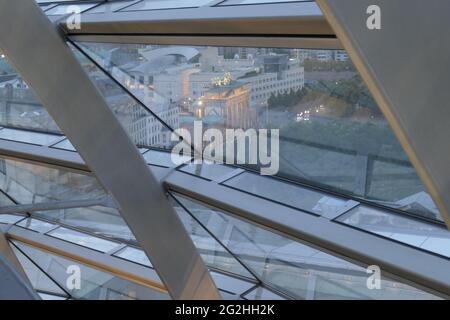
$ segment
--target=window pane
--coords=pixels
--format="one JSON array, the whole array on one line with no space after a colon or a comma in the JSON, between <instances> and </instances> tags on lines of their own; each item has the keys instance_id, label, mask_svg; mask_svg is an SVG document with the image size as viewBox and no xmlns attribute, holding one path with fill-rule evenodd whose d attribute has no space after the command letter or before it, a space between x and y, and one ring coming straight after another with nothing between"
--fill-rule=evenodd
<instances>
[{"instance_id":1,"label":"window pane","mask_svg":"<svg viewBox=\"0 0 450 320\"><path fill-rule=\"evenodd\" d=\"M383 277L380 290L370 290L367 286L367 273L365 268L329 254L302 243L296 242L289 239L233 217L217 209L212 208L182 196L176 197L221 240L244 263L266 284L294 298L301 299L311 298L311 291L319 297L326 296L330 298L339 299L343 298L352 299L433 299L437 297L402 283ZM334 284L336 287L325 287L316 285L316 277L320 277ZM222 223L210 223L213 219Z\"/></svg>"},{"instance_id":2,"label":"window pane","mask_svg":"<svg viewBox=\"0 0 450 320\"><path fill-rule=\"evenodd\" d=\"M248 192L252 194L276 201L305 211L320 215L329 216L345 212L351 205L351 201L329 196L323 193L304 188L293 184L276 180L250 173L244 173L224 183L225 185Z\"/></svg>"},{"instance_id":3,"label":"window pane","mask_svg":"<svg viewBox=\"0 0 450 320\"><path fill-rule=\"evenodd\" d=\"M248 279L254 279L253 275L249 273L239 261L224 248L225 247L210 235L200 224L193 217L189 215L187 211L171 198L170 197L171 202L178 214L187 231L204 261L207 266L229 273L237 274ZM215 221L212 218L211 224L220 223L220 221Z\"/></svg>"},{"instance_id":4,"label":"window pane","mask_svg":"<svg viewBox=\"0 0 450 320\"><path fill-rule=\"evenodd\" d=\"M133 244L137 244L137 243L132 233L118 211L116 209L100 206L92 206L94 207L73 208L54 210L32 212L32 216L42 218L76 228L81 230L85 230L90 233L97 234L113 239Z\"/></svg>"},{"instance_id":5,"label":"window pane","mask_svg":"<svg viewBox=\"0 0 450 320\"><path fill-rule=\"evenodd\" d=\"M17 224L18 226L35 231L41 233L45 233L49 231L55 227L56 225L40 220L29 218L24 220Z\"/></svg>"},{"instance_id":6,"label":"window pane","mask_svg":"<svg viewBox=\"0 0 450 320\"><path fill-rule=\"evenodd\" d=\"M29 131L5 128L0 130L0 139L10 140L15 141L22 142L39 145L48 145L60 139L60 136Z\"/></svg>"},{"instance_id":7,"label":"window pane","mask_svg":"<svg viewBox=\"0 0 450 320\"><path fill-rule=\"evenodd\" d=\"M43 269L51 278L61 286L66 287L68 267L74 265L80 267L81 283L80 289L68 290L73 299L99 300L162 300L169 299L168 295L159 291L154 290L115 276L106 272L97 270L80 263L46 252L18 242L14 242L19 248L27 254L27 256Z\"/></svg>"},{"instance_id":8,"label":"window pane","mask_svg":"<svg viewBox=\"0 0 450 320\"><path fill-rule=\"evenodd\" d=\"M256 285L254 283L242 280L216 272L210 272L211 276L216 284L217 287L228 292L233 293L236 295L240 295L247 291Z\"/></svg>"},{"instance_id":9,"label":"window pane","mask_svg":"<svg viewBox=\"0 0 450 320\"><path fill-rule=\"evenodd\" d=\"M0 214L0 224L14 224L22 219L24 219L24 216L7 214Z\"/></svg>"},{"instance_id":10,"label":"window pane","mask_svg":"<svg viewBox=\"0 0 450 320\"><path fill-rule=\"evenodd\" d=\"M20 263L33 287L37 291L46 292L46 299L49 294L52 294L62 298L63 299L67 298L67 294L50 278L41 270L28 258L20 251L13 245L11 247Z\"/></svg>"},{"instance_id":11,"label":"window pane","mask_svg":"<svg viewBox=\"0 0 450 320\"><path fill-rule=\"evenodd\" d=\"M61 227L48 233L48 235L60 239L85 247L103 252L107 252L118 246L118 244L113 242L108 241L103 239L94 237L84 233L78 232L77 231Z\"/></svg>"},{"instance_id":12,"label":"window pane","mask_svg":"<svg viewBox=\"0 0 450 320\"><path fill-rule=\"evenodd\" d=\"M76 151L74 147L68 139L66 139L54 145L53 148L57 148L66 150L75 151Z\"/></svg>"},{"instance_id":13,"label":"window pane","mask_svg":"<svg viewBox=\"0 0 450 320\"><path fill-rule=\"evenodd\" d=\"M343 216L339 218L339 221L357 228L371 232L387 238L393 239L406 244L436 253L450 258L450 232L444 226L440 227L429 223L425 223L412 218L402 216L397 214L379 210L360 205Z\"/></svg>"},{"instance_id":14,"label":"window pane","mask_svg":"<svg viewBox=\"0 0 450 320\"><path fill-rule=\"evenodd\" d=\"M2 126L34 130L42 132L56 133L60 133L59 129L42 105L36 100L28 86L8 63L6 57L0 50L0 125Z\"/></svg>"},{"instance_id":15,"label":"window pane","mask_svg":"<svg viewBox=\"0 0 450 320\"><path fill-rule=\"evenodd\" d=\"M72 5L59 5L47 11L46 12L47 15L64 15L73 13L73 10L70 8L74 6ZM80 10L82 12L93 7L97 5L98 4L84 4L76 3L76 5Z\"/></svg>"},{"instance_id":16,"label":"window pane","mask_svg":"<svg viewBox=\"0 0 450 320\"><path fill-rule=\"evenodd\" d=\"M217 129L225 140L227 129L279 130L279 157L274 156L271 161L274 165L278 158L279 169L275 174L294 182L305 183L346 195L361 198L431 218L441 220L437 209L431 200L373 98L344 50L229 47L95 43L78 43L83 50L102 66L117 80L173 129L184 129L187 136L204 150L210 146L208 139L192 140L195 135L196 121L201 121L201 135L209 129ZM250 144L246 138L242 155L234 148L222 162L244 165L259 172L264 166L261 161L250 162ZM159 132L152 127L152 122L131 121L127 125L135 131L130 132L134 140L149 143L147 137ZM274 196L276 201L298 205L287 192L285 200L282 194ZM226 149L238 143L237 140L217 142L217 150ZM173 143L161 141L166 134L160 134L159 144L168 149L172 149ZM246 186L246 190L265 187ZM307 207L316 206L308 202ZM259 140L265 136L260 133Z\"/></svg>"},{"instance_id":17,"label":"window pane","mask_svg":"<svg viewBox=\"0 0 450 320\"><path fill-rule=\"evenodd\" d=\"M210 0L144 0L136 4L126 8L120 11L150 10L161 9L183 8L196 7L205 5L211 2Z\"/></svg>"},{"instance_id":18,"label":"window pane","mask_svg":"<svg viewBox=\"0 0 450 320\"><path fill-rule=\"evenodd\" d=\"M143 250L138 249L131 247L126 247L115 254L113 255L142 265L144 265L149 267L153 267L151 263L146 255Z\"/></svg>"},{"instance_id":19,"label":"window pane","mask_svg":"<svg viewBox=\"0 0 450 320\"><path fill-rule=\"evenodd\" d=\"M96 199L105 197L105 192L93 176L73 172L62 168L49 167L18 161L3 159L0 156L0 189L6 194L21 204L26 204L47 202L69 200L77 200Z\"/></svg>"},{"instance_id":20,"label":"window pane","mask_svg":"<svg viewBox=\"0 0 450 320\"><path fill-rule=\"evenodd\" d=\"M213 164L199 165L201 164L191 164L181 168L180 171L188 173L208 179L213 181L221 178L233 172L236 168L229 166Z\"/></svg>"},{"instance_id":21,"label":"window pane","mask_svg":"<svg viewBox=\"0 0 450 320\"><path fill-rule=\"evenodd\" d=\"M261 287L258 287L244 296L246 299L253 300L286 300L285 298L280 296L276 294L271 291Z\"/></svg>"}]
</instances>

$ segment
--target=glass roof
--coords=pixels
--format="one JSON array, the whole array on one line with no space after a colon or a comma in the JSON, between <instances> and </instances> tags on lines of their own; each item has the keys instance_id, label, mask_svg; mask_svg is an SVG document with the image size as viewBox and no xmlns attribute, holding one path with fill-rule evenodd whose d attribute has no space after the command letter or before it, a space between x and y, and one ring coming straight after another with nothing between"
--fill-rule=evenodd
<instances>
[{"instance_id":1,"label":"glass roof","mask_svg":"<svg viewBox=\"0 0 450 320\"><path fill-rule=\"evenodd\" d=\"M369 91L344 49L320 49L219 46L166 44L147 44L81 41L68 37L67 43L83 68L165 189L167 197L204 262L224 299L440 299L399 275L383 274L381 290L370 290L367 286L367 262L354 261L342 254L324 249L321 244L307 242L238 217L233 210L225 211L221 203L212 206L215 191L231 191L254 197L254 205L275 204L275 208L287 208L298 221L306 216L378 239L383 238L445 262L450 258L450 236L437 209ZM170 299L166 292L113 273L115 261L126 262L140 270L158 272L121 215L121 208L91 172L64 167L78 152L33 94L29 86L7 62L7 58L0 50L0 149L9 151L0 157L0 225L39 235L44 238L110 258L108 269L77 261L71 252L56 252L10 238L11 244L33 287L42 298L50 300L81 299ZM127 0L108 1L36 0L47 16L70 15L69 8L75 3L84 14L94 14L191 8L314 2L309 0ZM224 134L231 129L279 130L279 171L270 177L257 174L269 165L260 160L251 163L251 138L243 139L244 153L234 149L227 154L228 142L219 143L213 154L205 155L201 165L194 156L206 149L208 141L197 141L180 135L179 129L194 135L197 121L203 122L200 134L211 128ZM193 190L198 180L215 190L202 196L173 187L177 178L192 182ZM83 290L66 289L67 267L74 264L82 269ZM183 138L189 153L173 155L169 152ZM27 153L47 151L50 162L40 163L41 155L28 159ZM278 147L264 146L273 157ZM11 148L21 152L10 155Z\"/></svg>"}]
</instances>

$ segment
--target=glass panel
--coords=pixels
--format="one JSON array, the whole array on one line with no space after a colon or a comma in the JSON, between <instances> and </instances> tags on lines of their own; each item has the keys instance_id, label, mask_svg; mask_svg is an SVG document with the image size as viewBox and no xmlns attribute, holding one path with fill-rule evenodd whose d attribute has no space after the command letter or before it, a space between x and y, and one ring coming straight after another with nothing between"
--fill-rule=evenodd
<instances>
[{"instance_id":1,"label":"glass panel","mask_svg":"<svg viewBox=\"0 0 450 320\"><path fill-rule=\"evenodd\" d=\"M35 290L39 291L44 292L48 295L52 294L64 299L66 299L62 297L67 297L67 295L58 285L36 266L19 250L14 245L10 245L15 254L32 285Z\"/></svg>"},{"instance_id":2,"label":"glass panel","mask_svg":"<svg viewBox=\"0 0 450 320\"><path fill-rule=\"evenodd\" d=\"M316 249L305 244L299 243L233 217L217 209L211 208L189 199L181 196L176 197L212 232L248 267L256 273L262 282L294 298L301 299L311 298L312 292L319 294L323 293L336 298L341 298L347 291L346 298L369 299L407 299L411 298L424 299L436 299L437 297L412 287L384 278L380 290L370 290L367 286L367 274L366 269L359 266ZM337 284L339 288L345 289L338 291L320 291L324 288L314 284L318 276ZM394 294L390 294L393 287L398 287ZM414 292L414 297L409 293Z\"/></svg>"},{"instance_id":3,"label":"glass panel","mask_svg":"<svg viewBox=\"0 0 450 320\"><path fill-rule=\"evenodd\" d=\"M343 212L350 207L351 202L338 198L329 196L323 193L304 188L293 184L276 180L246 172L238 176L225 182L224 184L231 187L248 192L261 197L273 200L309 212L320 215L332 215Z\"/></svg>"},{"instance_id":4,"label":"glass panel","mask_svg":"<svg viewBox=\"0 0 450 320\"><path fill-rule=\"evenodd\" d=\"M24 219L24 216L7 214L0 214L0 223L3 224L14 224L21 220L22 219Z\"/></svg>"},{"instance_id":5,"label":"glass panel","mask_svg":"<svg viewBox=\"0 0 450 320\"><path fill-rule=\"evenodd\" d=\"M66 5L59 5L47 11L46 12L47 15L64 15L74 13L71 8L73 5L68 4ZM97 5L96 3L92 4L84 4L76 3L75 5L79 8L81 12L82 12L93 7Z\"/></svg>"},{"instance_id":6,"label":"glass panel","mask_svg":"<svg viewBox=\"0 0 450 320\"><path fill-rule=\"evenodd\" d=\"M375 102L344 50L324 50L264 48L92 43L79 43L81 48L107 70L109 74L139 98L152 94L159 99L140 98L145 105L156 113L170 114L166 120L173 129L186 129L197 144L196 149L203 149L209 146L208 141L196 142L194 121L201 121L203 133L210 129L218 129L226 138L225 129L278 129L280 135L279 170L277 175L295 182L307 183L348 195L359 197L385 205L406 210L437 219L441 219L437 210L430 199L422 196L424 189L414 170ZM242 161L252 169L261 170L263 164L248 161L251 148L247 142L243 157L233 148L234 159L223 159L236 164ZM149 134L154 131L149 124L139 124L139 134ZM218 143L219 148L228 148L234 141Z\"/></svg>"},{"instance_id":7,"label":"glass panel","mask_svg":"<svg viewBox=\"0 0 450 320\"><path fill-rule=\"evenodd\" d=\"M67 139L58 143L51 147L56 148L63 149L65 150L76 151L74 147L68 139Z\"/></svg>"},{"instance_id":8,"label":"glass panel","mask_svg":"<svg viewBox=\"0 0 450 320\"><path fill-rule=\"evenodd\" d=\"M1 207L15 205L15 203L3 193L0 190L0 205Z\"/></svg>"},{"instance_id":9,"label":"glass panel","mask_svg":"<svg viewBox=\"0 0 450 320\"><path fill-rule=\"evenodd\" d=\"M101 93L106 101L126 130L133 141L138 145L142 147L154 147L162 149L171 149L174 144L170 139L172 132L169 127L163 124L126 91L117 84L94 64L74 48L74 51L79 61ZM127 89L135 93L138 99L152 105L152 109L158 117L170 125L178 128L178 106L163 97L151 87L141 83L134 82L132 83L128 82ZM110 56L110 51L114 48L103 48L94 54L97 60L101 60L103 56ZM118 69L113 73L121 79L129 78L128 74ZM99 62L102 66L108 68L105 63Z\"/></svg>"},{"instance_id":10,"label":"glass panel","mask_svg":"<svg viewBox=\"0 0 450 320\"><path fill-rule=\"evenodd\" d=\"M81 289L66 290L76 299L99 300L156 300L169 299L168 295L159 291L154 290L115 276L109 273L98 270L68 259L16 242L14 243L25 253L60 285L66 288L67 276L67 271L69 266L79 266L81 273Z\"/></svg>"},{"instance_id":11,"label":"glass panel","mask_svg":"<svg viewBox=\"0 0 450 320\"><path fill-rule=\"evenodd\" d=\"M94 237L87 234L83 233L73 230L61 227L48 233L48 235L63 240L85 247L99 251L103 252L107 252L118 246L118 244L110 241Z\"/></svg>"},{"instance_id":12,"label":"glass panel","mask_svg":"<svg viewBox=\"0 0 450 320\"><path fill-rule=\"evenodd\" d=\"M172 162L172 153L160 151L152 150L150 150L144 154L144 158L147 162L149 164L167 167L173 167L177 166L177 164ZM184 163L190 161L192 157L188 156L184 156L178 155L173 154L174 159L176 159L177 163L180 162Z\"/></svg>"},{"instance_id":13,"label":"glass panel","mask_svg":"<svg viewBox=\"0 0 450 320\"><path fill-rule=\"evenodd\" d=\"M247 291L256 285L253 283L235 278L235 277L228 276L220 273L214 272L210 272L210 274L216 284L217 287L228 292L236 295L240 295Z\"/></svg>"},{"instance_id":14,"label":"glass panel","mask_svg":"<svg viewBox=\"0 0 450 320\"><path fill-rule=\"evenodd\" d=\"M131 6L119 11L135 11L135 10L139 11L148 10L163 9L182 8L197 7L208 4L212 0L143 0L143 1Z\"/></svg>"},{"instance_id":15,"label":"glass panel","mask_svg":"<svg viewBox=\"0 0 450 320\"><path fill-rule=\"evenodd\" d=\"M224 271L224 272L237 274L250 279L255 279L242 265L237 259L233 256L216 240L194 219L177 202L170 198L171 203L177 212L187 231L204 261L209 267ZM211 219L210 224L216 224L221 222Z\"/></svg>"},{"instance_id":16,"label":"glass panel","mask_svg":"<svg viewBox=\"0 0 450 320\"><path fill-rule=\"evenodd\" d=\"M55 295L51 295L39 292L38 291L38 295L43 299L41 300L50 300L48 301L55 300L67 300L67 298L65 297Z\"/></svg>"},{"instance_id":17,"label":"glass panel","mask_svg":"<svg viewBox=\"0 0 450 320\"><path fill-rule=\"evenodd\" d=\"M128 6L133 3L137 2L139 0L131 0L127 1L121 1L105 3L101 5L91 9L86 12L87 14L96 13L110 13L120 9Z\"/></svg>"},{"instance_id":18,"label":"glass panel","mask_svg":"<svg viewBox=\"0 0 450 320\"><path fill-rule=\"evenodd\" d=\"M60 137L60 136L29 131L5 128L0 130L0 139L10 140L15 141L22 142L39 145L50 145L52 142L56 142Z\"/></svg>"},{"instance_id":19,"label":"glass panel","mask_svg":"<svg viewBox=\"0 0 450 320\"><path fill-rule=\"evenodd\" d=\"M105 197L105 192L97 182L95 178L91 176L73 172L66 169L42 166L18 161L4 159L0 158L0 189L11 197L20 204L26 204L47 202L69 200L81 200L101 198Z\"/></svg>"},{"instance_id":20,"label":"glass panel","mask_svg":"<svg viewBox=\"0 0 450 320\"><path fill-rule=\"evenodd\" d=\"M138 249L131 247L126 247L117 253L113 255L133 262L146 266L151 267L153 267L150 261L146 255L143 250Z\"/></svg>"},{"instance_id":21,"label":"glass panel","mask_svg":"<svg viewBox=\"0 0 450 320\"><path fill-rule=\"evenodd\" d=\"M40 220L29 218L24 220L17 224L18 226L35 231L41 233L45 233L49 231L55 227L56 225Z\"/></svg>"},{"instance_id":22,"label":"glass panel","mask_svg":"<svg viewBox=\"0 0 450 320\"><path fill-rule=\"evenodd\" d=\"M90 233L97 234L119 241L127 242L133 244L137 244L137 243L132 233L118 211L116 209L100 206L96 206L92 207L74 208L34 212L31 214L36 217L42 217L42 218L76 228L81 230L85 230Z\"/></svg>"},{"instance_id":23,"label":"glass panel","mask_svg":"<svg viewBox=\"0 0 450 320\"><path fill-rule=\"evenodd\" d=\"M405 217L400 215L379 210L360 205L338 219L341 222L355 227L364 230L416 247L442 255L450 258L450 232L444 226L440 227L430 223L425 223L412 218Z\"/></svg>"},{"instance_id":24,"label":"glass panel","mask_svg":"<svg viewBox=\"0 0 450 320\"><path fill-rule=\"evenodd\" d=\"M236 168L228 166L223 165L211 164L202 165L198 164L191 164L180 168L180 172L181 171L188 173L205 178L211 180L217 180L227 175L236 170Z\"/></svg>"},{"instance_id":25,"label":"glass panel","mask_svg":"<svg viewBox=\"0 0 450 320\"><path fill-rule=\"evenodd\" d=\"M8 63L5 56L0 50L0 126L19 128L34 130L42 132L56 133L60 133L60 130L42 105L36 100L27 84L26 84Z\"/></svg>"},{"instance_id":26,"label":"glass panel","mask_svg":"<svg viewBox=\"0 0 450 320\"><path fill-rule=\"evenodd\" d=\"M262 287L259 287L244 296L246 299L253 300L286 300L285 298L278 295L269 290L266 289Z\"/></svg>"}]
</instances>

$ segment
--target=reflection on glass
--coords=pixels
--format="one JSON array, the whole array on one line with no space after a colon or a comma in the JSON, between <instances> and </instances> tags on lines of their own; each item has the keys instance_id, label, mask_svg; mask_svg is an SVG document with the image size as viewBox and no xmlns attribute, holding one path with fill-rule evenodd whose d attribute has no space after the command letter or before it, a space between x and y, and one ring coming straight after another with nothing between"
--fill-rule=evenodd
<instances>
[{"instance_id":1,"label":"reflection on glass","mask_svg":"<svg viewBox=\"0 0 450 320\"><path fill-rule=\"evenodd\" d=\"M278 129L280 134L279 170L277 175L296 182L303 182L376 202L436 219L441 219L431 200L422 196L424 188L386 121L344 50L324 50L264 48L163 45L119 44L86 42L78 44L113 77L138 98L173 129L185 129L194 138L194 121L201 121L203 132L209 129L217 129L226 137L226 129ZM163 132L137 108L127 123L130 134L136 142L144 145L154 143L163 148L171 148L170 136ZM262 167L261 162L251 163L247 160L246 165L257 170ZM209 146L209 142L199 140L196 150ZM238 165L237 150L233 150L234 159L223 159ZM121 93L111 94L110 100L118 102ZM251 149L247 140L244 147L246 159ZM228 149L229 145L218 141L218 145Z\"/></svg>"},{"instance_id":2,"label":"reflection on glass","mask_svg":"<svg viewBox=\"0 0 450 320\"><path fill-rule=\"evenodd\" d=\"M144 0L136 4L121 10L122 11L149 10L162 9L185 8L202 6L207 4L211 2L211 0Z\"/></svg>"},{"instance_id":3,"label":"reflection on glass","mask_svg":"<svg viewBox=\"0 0 450 320\"><path fill-rule=\"evenodd\" d=\"M145 266L152 267L151 263L146 255L143 250L134 248L132 247L126 247L113 255Z\"/></svg>"},{"instance_id":4,"label":"reflection on glass","mask_svg":"<svg viewBox=\"0 0 450 320\"><path fill-rule=\"evenodd\" d=\"M0 129L0 139L10 140L15 141L45 146L57 141L61 136L42 133L13 129L8 128Z\"/></svg>"},{"instance_id":5,"label":"reflection on glass","mask_svg":"<svg viewBox=\"0 0 450 320\"><path fill-rule=\"evenodd\" d=\"M2 192L0 190L0 205L1 207L15 205L15 203Z\"/></svg>"},{"instance_id":6,"label":"reflection on glass","mask_svg":"<svg viewBox=\"0 0 450 320\"><path fill-rule=\"evenodd\" d=\"M170 198L171 203L175 209L178 215L205 263L207 265L211 267L225 272L237 274L249 279L255 279L243 266L237 259L233 256L215 239L194 219L188 214L184 208L180 206L177 202Z\"/></svg>"},{"instance_id":7,"label":"reflection on glass","mask_svg":"<svg viewBox=\"0 0 450 320\"><path fill-rule=\"evenodd\" d=\"M24 162L4 159L0 158L0 189L21 204L26 204L47 202L69 200L81 200L101 198L105 196L105 192L93 176L73 172L66 169L42 166Z\"/></svg>"},{"instance_id":8,"label":"reflection on glass","mask_svg":"<svg viewBox=\"0 0 450 320\"><path fill-rule=\"evenodd\" d=\"M45 219L59 223L92 233L97 234L120 241L136 244L137 243L132 233L118 211L116 209L100 206L92 206L94 207L71 208L55 210L32 212L33 217L41 217Z\"/></svg>"},{"instance_id":9,"label":"reflection on glass","mask_svg":"<svg viewBox=\"0 0 450 320\"><path fill-rule=\"evenodd\" d=\"M65 288L67 280L67 271L69 266L75 265L80 267L81 283L81 289L68 290L73 299L99 300L162 300L169 299L168 295L159 291L154 290L115 276L106 272L100 271L87 266L78 262L72 261L50 253L42 251L24 244L18 242L14 242L28 257L38 265L57 283Z\"/></svg>"},{"instance_id":10,"label":"reflection on glass","mask_svg":"<svg viewBox=\"0 0 450 320\"><path fill-rule=\"evenodd\" d=\"M6 57L0 50L0 126L20 128L52 133L60 133L59 129L42 105L35 99L28 86L17 74L7 61Z\"/></svg>"},{"instance_id":11,"label":"reflection on glass","mask_svg":"<svg viewBox=\"0 0 450 320\"><path fill-rule=\"evenodd\" d=\"M253 300L286 300L285 298L278 295L269 290L262 287L258 287L250 292L244 296L246 299Z\"/></svg>"},{"instance_id":12,"label":"reflection on glass","mask_svg":"<svg viewBox=\"0 0 450 320\"><path fill-rule=\"evenodd\" d=\"M35 231L41 233L45 233L49 231L55 227L55 225L44 221L31 218L29 218L24 220L17 224L18 226Z\"/></svg>"},{"instance_id":13,"label":"reflection on glass","mask_svg":"<svg viewBox=\"0 0 450 320\"><path fill-rule=\"evenodd\" d=\"M210 274L215 283L217 287L228 292L236 295L240 295L247 291L256 285L254 283L242 280L232 277L216 272L210 272Z\"/></svg>"},{"instance_id":14,"label":"reflection on glass","mask_svg":"<svg viewBox=\"0 0 450 320\"><path fill-rule=\"evenodd\" d=\"M72 5L66 4L68 5L62 4L50 9L45 12L48 15L62 15L71 14L75 13ZM80 12L82 12L93 7L97 5L96 3L86 4L75 3L77 4L75 5L79 8Z\"/></svg>"},{"instance_id":15,"label":"reflection on glass","mask_svg":"<svg viewBox=\"0 0 450 320\"><path fill-rule=\"evenodd\" d=\"M236 177L225 182L225 185L248 192L252 194L276 201L309 212L320 215L332 215L343 211L350 206L349 202L339 198L329 196L325 194L297 186L290 183L280 181L273 179L268 179L256 174L246 172Z\"/></svg>"},{"instance_id":16,"label":"reflection on glass","mask_svg":"<svg viewBox=\"0 0 450 320\"><path fill-rule=\"evenodd\" d=\"M51 147L56 148L72 151L76 151L74 147L68 139L66 139L58 143Z\"/></svg>"},{"instance_id":17,"label":"reflection on glass","mask_svg":"<svg viewBox=\"0 0 450 320\"><path fill-rule=\"evenodd\" d=\"M400 215L375 209L360 205L343 216L339 218L339 221L357 228L364 230L416 247L442 255L450 258L450 233L445 227L441 227L428 223L421 222L415 219Z\"/></svg>"},{"instance_id":18,"label":"reflection on glass","mask_svg":"<svg viewBox=\"0 0 450 320\"><path fill-rule=\"evenodd\" d=\"M7 214L0 214L0 223L3 224L14 224L24 218L24 216Z\"/></svg>"},{"instance_id":19,"label":"reflection on glass","mask_svg":"<svg viewBox=\"0 0 450 320\"><path fill-rule=\"evenodd\" d=\"M90 235L66 228L61 227L47 233L53 237L85 247L99 251L103 252L107 252L118 246L118 244L114 242L91 236Z\"/></svg>"},{"instance_id":20,"label":"reflection on glass","mask_svg":"<svg viewBox=\"0 0 450 320\"><path fill-rule=\"evenodd\" d=\"M236 219L217 209L211 208L182 196L176 197L214 234L248 267L256 273L262 282L294 298L301 299L311 298L311 292L315 292L319 296L324 293L329 297L342 298L342 297L362 299L433 299L437 297L412 287L383 277L380 290L369 290L367 286L367 276L366 269L301 243L296 242L241 220ZM317 277L321 277L335 284L340 288L339 293L330 287L323 287L315 285Z\"/></svg>"},{"instance_id":21,"label":"reflection on glass","mask_svg":"<svg viewBox=\"0 0 450 320\"><path fill-rule=\"evenodd\" d=\"M14 252L31 284L36 291L45 292L48 296L52 295L53 296L61 297L61 299L67 298L67 294L51 279L28 259L24 254L13 245L10 246Z\"/></svg>"},{"instance_id":22,"label":"reflection on glass","mask_svg":"<svg viewBox=\"0 0 450 320\"><path fill-rule=\"evenodd\" d=\"M96 7L91 9L86 12L87 14L96 13L111 13L122 8L124 8L128 6L133 3L137 2L139 0L128 0L128 1L108 2Z\"/></svg>"},{"instance_id":23,"label":"reflection on glass","mask_svg":"<svg viewBox=\"0 0 450 320\"><path fill-rule=\"evenodd\" d=\"M42 300L57 301L63 300L67 300L67 298L65 297L54 295L52 295L44 293L38 292L38 294L41 298Z\"/></svg>"},{"instance_id":24,"label":"reflection on glass","mask_svg":"<svg viewBox=\"0 0 450 320\"><path fill-rule=\"evenodd\" d=\"M133 97L129 93L114 82L108 75L103 72L91 61L84 56L75 48L73 48L76 56L81 64L101 93L106 101L108 105L125 128L135 144L144 147L156 147L162 149L171 149L175 143L171 141L172 131L145 108ZM179 110L177 105L167 100L150 86L140 83L135 83L127 85L127 90L133 93L139 100L152 105L152 110L158 117L168 125L174 127L178 127L177 118ZM102 67L112 71L116 77L124 81L129 78L128 74L117 68L113 70L106 64L102 60L104 56L110 56L110 49L103 49L92 54Z\"/></svg>"},{"instance_id":25,"label":"reflection on glass","mask_svg":"<svg viewBox=\"0 0 450 320\"><path fill-rule=\"evenodd\" d=\"M237 169L229 166L214 164L206 164L202 165L198 164L191 164L181 168L180 171L186 172L198 176L214 181L226 176Z\"/></svg>"}]
</instances>

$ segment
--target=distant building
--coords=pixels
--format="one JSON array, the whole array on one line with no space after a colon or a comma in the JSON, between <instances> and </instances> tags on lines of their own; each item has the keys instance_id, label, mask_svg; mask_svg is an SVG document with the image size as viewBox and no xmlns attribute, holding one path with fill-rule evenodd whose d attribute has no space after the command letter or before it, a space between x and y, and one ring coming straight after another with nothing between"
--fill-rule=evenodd
<instances>
[{"instance_id":1,"label":"distant building","mask_svg":"<svg viewBox=\"0 0 450 320\"><path fill-rule=\"evenodd\" d=\"M207 91L204 96L199 99L195 107L195 115L197 119L201 120L205 123L218 127L223 126L227 128L238 128L245 129L250 128L254 124L255 116L253 111L249 106L249 101L251 90L249 84L229 79L220 85L216 85Z\"/></svg>"}]
</instances>

